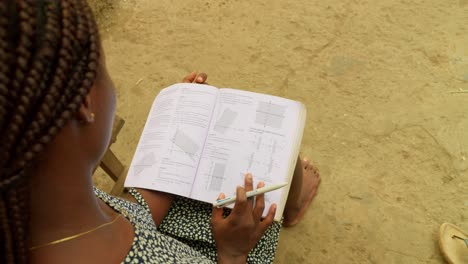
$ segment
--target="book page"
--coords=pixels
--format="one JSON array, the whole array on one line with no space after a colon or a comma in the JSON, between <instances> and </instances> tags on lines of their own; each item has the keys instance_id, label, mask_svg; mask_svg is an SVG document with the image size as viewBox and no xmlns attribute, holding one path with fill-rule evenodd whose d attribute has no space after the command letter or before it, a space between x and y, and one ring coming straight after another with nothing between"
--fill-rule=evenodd
<instances>
[{"instance_id":1,"label":"book page","mask_svg":"<svg viewBox=\"0 0 468 264\"><path fill-rule=\"evenodd\" d=\"M137 187L162 191L185 196L189 196L207 134L218 92L217 88L205 85L180 83L173 85L162 90L154 101L144 128L129 170L125 184L126 187Z\"/></svg>"},{"instance_id":2,"label":"book page","mask_svg":"<svg viewBox=\"0 0 468 264\"><path fill-rule=\"evenodd\" d=\"M299 118L303 107L301 103L279 97L231 89L220 89L215 109L194 185L192 192L192 198L213 203L221 191L228 197L235 194L236 186L244 184L244 174L248 172L252 173L254 180L254 188L259 181L263 181L267 185L289 182L290 166L290 161L295 150L297 136L302 134L303 120ZM277 203L279 208L282 198L282 192L287 192L289 185L281 189L265 194L266 206L264 215L272 202Z\"/></svg>"}]
</instances>

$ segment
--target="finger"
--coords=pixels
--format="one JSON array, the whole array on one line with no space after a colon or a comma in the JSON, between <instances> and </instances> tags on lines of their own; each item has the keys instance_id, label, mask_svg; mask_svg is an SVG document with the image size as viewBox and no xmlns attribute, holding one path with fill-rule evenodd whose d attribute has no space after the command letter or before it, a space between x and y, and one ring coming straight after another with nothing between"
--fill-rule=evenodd
<instances>
[{"instance_id":1,"label":"finger","mask_svg":"<svg viewBox=\"0 0 468 264\"><path fill-rule=\"evenodd\" d=\"M245 176L244 184L245 192L248 192L253 190L253 181L252 174L248 173ZM247 199L248 204L249 208L249 209L253 209L253 202L255 198L253 197L251 197Z\"/></svg>"},{"instance_id":2,"label":"finger","mask_svg":"<svg viewBox=\"0 0 468 264\"><path fill-rule=\"evenodd\" d=\"M276 212L277 207L276 204L272 204L269 209L269 211L267 215L260 224L260 230L262 233L262 234L272 225Z\"/></svg>"},{"instance_id":3,"label":"finger","mask_svg":"<svg viewBox=\"0 0 468 264\"><path fill-rule=\"evenodd\" d=\"M205 83L207 79L208 75L207 77L207 74L202 72L203 73L201 73L192 81L200 84L201 84Z\"/></svg>"},{"instance_id":4,"label":"finger","mask_svg":"<svg viewBox=\"0 0 468 264\"><path fill-rule=\"evenodd\" d=\"M212 216L211 221L212 219L212 223L217 222L221 220L223 220L223 208L219 208L215 206L213 206L212 212ZM217 199L217 200L224 199L226 194L222 193L221 192Z\"/></svg>"},{"instance_id":5,"label":"finger","mask_svg":"<svg viewBox=\"0 0 468 264\"><path fill-rule=\"evenodd\" d=\"M247 199L245 189L239 186L238 186L236 190L236 200L232 213L235 214L240 215L244 215L247 211Z\"/></svg>"},{"instance_id":6,"label":"finger","mask_svg":"<svg viewBox=\"0 0 468 264\"><path fill-rule=\"evenodd\" d=\"M194 71L193 72L183 78L182 82L185 83L192 83L195 79L196 75L197 77L197 73L198 72Z\"/></svg>"},{"instance_id":7,"label":"finger","mask_svg":"<svg viewBox=\"0 0 468 264\"><path fill-rule=\"evenodd\" d=\"M264 196L264 194L263 194L256 196L254 212L253 213L256 220L260 221L261 218L265 207ZM263 182L259 182L256 189L264 187L264 183Z\"/></svg>"}]
</instances>

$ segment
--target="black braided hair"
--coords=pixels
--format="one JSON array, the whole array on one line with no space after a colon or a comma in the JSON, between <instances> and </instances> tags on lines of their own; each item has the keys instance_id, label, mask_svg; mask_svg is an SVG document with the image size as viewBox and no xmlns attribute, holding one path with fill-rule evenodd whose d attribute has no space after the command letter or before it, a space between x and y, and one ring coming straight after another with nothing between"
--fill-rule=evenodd
<instances>
[{"instance_id":1,"label":"black braided hair","mask_svg":"<svg viewBox=\"0 0 468 264\"><path fill-rule=\"evenodd\" d=\"M27 239L29 221L28 188L29 179L26 171L37 156L79 108L96 77L99 57L99 35L92 12L85 0L1 0L0 5L0 139L0 203L0 263L27 263Z\"/></svg>"}]
</instances>

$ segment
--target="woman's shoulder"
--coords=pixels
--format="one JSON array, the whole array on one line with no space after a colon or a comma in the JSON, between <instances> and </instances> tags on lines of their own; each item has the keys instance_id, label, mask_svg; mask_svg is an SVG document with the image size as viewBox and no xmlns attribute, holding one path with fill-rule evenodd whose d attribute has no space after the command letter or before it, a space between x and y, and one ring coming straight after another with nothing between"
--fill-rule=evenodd
<instances>
[{"instance_id":1,"label":"woman's shoulder","mask_svg":"<svg viewBox=\"0 0 468 264\"><path fill-rule=\"evenodd\" d=\"M153 220L150 212L142 196L135 190L130 190L137 203L118 197L112 196L95 187L95 194L108 205L128 219L133 225L135 234L133 243L123 263L165 263L169 262L186 263L214 263L200 253L189 246L173 238L159 232Z\"/></svg>"},{"instance_id":2,"label":"woman's shoulder","mask_svg":"<svg viewBox=\"0 0 468 264\"><path fill-rule=\"evenodd\" d=\"M122 198L113 196L97 188L94 188L95 195L99 198L114 210L122 215L130 221L136 230L141 229L153 232L157 229L150 212L148 208L145 204L140 202L135 198L138 202L138 203L133 202Z\"/></svg>"}]
</instances>

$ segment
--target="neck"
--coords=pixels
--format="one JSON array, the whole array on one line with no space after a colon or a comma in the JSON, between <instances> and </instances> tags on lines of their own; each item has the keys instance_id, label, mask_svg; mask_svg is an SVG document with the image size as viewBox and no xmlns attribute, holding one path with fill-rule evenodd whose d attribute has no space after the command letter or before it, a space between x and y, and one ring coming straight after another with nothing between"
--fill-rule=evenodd
<instances>
[{"instance_id":1,"label":"neck","mask_svg":"<svg viewBox=\"0 0 468 264\"><path fill-rule=\"evenodd\" d=\"M41 160L41 164L47 165L35 167L31 179L30 198L31 236L30 245L34 246L52 241L81 232L88 230L112 219L109 212L103 209L102 204L94 194L92 179L93 165L85 165L83 159L77 159L76 153L65 154L65 156L63 151L60 156L52 155L47 155L49 160Z\"/></svg>"}]
</instances>

